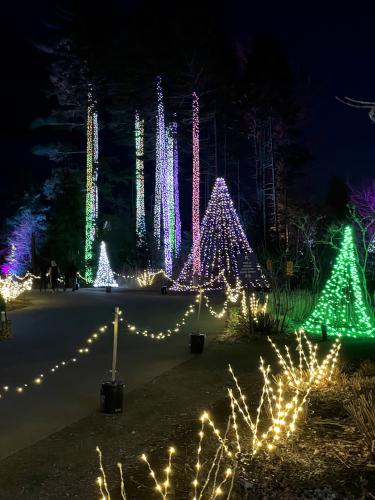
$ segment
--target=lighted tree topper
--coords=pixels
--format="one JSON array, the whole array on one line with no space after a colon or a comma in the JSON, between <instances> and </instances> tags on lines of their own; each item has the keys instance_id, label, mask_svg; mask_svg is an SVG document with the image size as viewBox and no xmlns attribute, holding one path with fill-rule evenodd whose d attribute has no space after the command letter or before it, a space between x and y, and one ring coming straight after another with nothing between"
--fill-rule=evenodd
<instances>
[{"instance_id":1,"label":"lighted tree topper","mask_svg":"<svg viewBox=\"0 0 375 500\"><path fill-rule=\"evenodd\" d=\"M142 245L145 241L146 231L145 217L144 180L144 162L143 158L144 152L144 120L139 117L138 111L135 115L135 139L136 161L136 225L137 243Z\"/></svg>"},{"instance_id":2,"label":"lighted tree topper","mask_svg":"<svg viewBox=\"0 0 375 500\"><path fill-rule=\"evenodd\" d=\"M252 249L249 244L234 207L225 182L223 178L217 178L200 229L200 240L199 249L200 257L199 284L204 287L209 283L211 288L222 287L227 283L235 284L239 278L241 262L246 259L250 264L252 271L250 285L263 288L268 287L267 281ZM173 290L188 290L197 287L193 262L193 247L178 279L173 286Z\"/></svg>"},{"instance_id":3,"label":"lighted tree topper","mask_svg":"<svg viewBox=\"0 0 375 500\"><path fill-rule=\"evenodd\" d=\"M105 243L102 240L101 244L99 261L97 273L94 283L94 287L108 287L106 286L117 287L118 285L114 278L114 274L111 268L107 254L106 247Z\"/></svg>"},{"instance_id":4,"label":"lighted tree topper","mask_svg":"<svg viewBox=\"0 0 375 500\"><path fill-rule=\"evenodd\" d=\"M86 206L85 229L85 278L87 282L92 283L93 279L92 259L93 257L93 247L96 231L96 221L98 214L98 193L97 188L98 166L98 118L91 90L91 88L88 93L87 124L87 154L86 177Z\"/></svg>"},{"instance_id":5,"label":"lighted tree topper","mask_svg":"<svg viewBox=\"0 0 375 500\"><path fill-rule=\"evenodd\" d=\"M351 226L347 226L344 231L344 235L340 250L333 267L331 275L324 287L318 302L313 312L303 326L308 333L321 333L321 324L327 325L328 333L341 336L358 337L375 337L375 325L365 301L363 290L358 270L357 255Z\"/></svg>"}]
</instances>

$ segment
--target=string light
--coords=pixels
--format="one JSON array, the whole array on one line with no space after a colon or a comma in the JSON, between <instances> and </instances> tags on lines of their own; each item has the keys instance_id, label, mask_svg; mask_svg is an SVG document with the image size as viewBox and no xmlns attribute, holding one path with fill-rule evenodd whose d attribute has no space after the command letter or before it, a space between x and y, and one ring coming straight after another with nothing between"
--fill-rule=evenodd
<instances>
[{"instance_id":1,"label":"string light","mask_svg":"<svg viewBox=\"0 0 375 500\"><path fill-rule=\"evenodd\" d=\"M173 161L174 183L174 205L175 219L174 223L175 229L175 256L178 256L180 254L181 246L181 223L180 214L179 191L179 160L178 151L177 128L177 123L172 121L171 127L172 131L173 143Z\"/></svg>"},{"instance_id":2,"label":"string light","mask_svg":"<svg viewBox=\"0 0 375 500\"><path fill-rule=\"evenodd\" d=\"M375 325L374 320L366 304L359 274L357 260L357 253L354 241L352 228L348 225L345 229L340 251L337 257L330 277L324 287L318 302L310 317L303 325L304 330L310 333L321 333L321 325L325 324L329 332L335 335L353 337L375 337Z\"/></svg>"},{"instance_id":3,"label":"string light","mask_svg":"<svg viewBox=\"0 0 375 500\"><path fill-rule=\"evenodd\" d=\"M96 228L96 220L98 213L98 194L97 187L98 165L98 119L92 94L91 85L88 94L87 119L87 147L86 170L86 205L85 228L85 278L88 283L92 283L93 279L92 261L93 255L93 243L95 238Z\"/></svg>"},{"instance_id":4,"label":"string light","mask_svg":"<svg viewBox=\"0 0 375 500\"><path fill-rule=\"evenodd\" d=\"M193 275L199 278L201 273L200 256L200 163L199 154L200 150L199 139L199 100L197 94L194 92L192 96L192 142L193 152L192 199L192 255Z\"/></svg>"},{"instance_id":5,"label":"string light","mask_svg":"<svg viewBox=\"0 0 375 500\"><path fill-rule=\"evenodd\" d=\"M161 223L160 216L162 213L163 227L164 264L165 271L168 275L172 275L172 255L170 241L170 230L169 217L168 196L167 173L166 138L164 112L163 97L160 76L157 79L157 124L156 131L157 135L156 144L156 175L155 198L154 223L154 234L157 241L158 248L160 248L160 231Z\"/></svg>"},{"instance_id":6,"label":"string light","mask_svg":"<svg viewBox=\"0 0 375 500\"><path fill-rule=\"evenodd\" d=\"M267 337L276 354L283 371L283 375L290 386L300 389L308 387L318 387L327 386L332 380L341 346L339 338L334 342L330 350L321 363L319 363L317 355L317 344L314 345L306 336L302 330L295 332L297 341L296 350L299 360L298 367L293 360L289 350L288 346L284 346L285 352L284 356L279 349L269 337Z\"/></svg>"},{"instance_id":7,"label":"string light","mask_svg":"<svg viewBox=\"0 0 375 500\"><path fill-rule=\"evenodd\" d=\"M164 270L160 270L155 272L149 269L145 269L137 278L137 280L140 287L147 287L152 286L154 282L157 277L163 277L167 279L170 279L167 275Z\"/></svg>"},{"instance_id":8,"label":"string light","mask_svg":"<svg viewBox=\"0 0 375 500\"><path fill-rule=\"evenodd\" d=\"M166 163L167 167L166 180L167 189L168 205L169 229L169 237L171 250L174 256L176 253L176 246L175 223L175 205L174 196L175 192L174 183L174 145L173 130L171 125L166 128Z\"/></svg>"},{"instance_id":9,"label":"string light","mask_svg":"<svg viewBox=\"0 0 375 500\"><path fill-rule=\"evenodd\" d=\"M173 328L162 331L156 333L150 332L146 329L143 330L133 324L128 323L127 327L131 333L144 336L154 340L163 340L169 337L175 333L178 333L185 324L188 317L195 312L196 306L199 302L199 293L195 298L193 303L189 305L185 312L183 314L180 320L178 320Z\"/></svg>"},{"instance_id":10,"label":"string light","mask_svg":"<svg viewBox=\"0 0 375 500\"><path fill-rule=\"evenodd\" d=\"M113 272L111 268L107 254L106 247L105 243L102 240L100 250L100 254L98 268L95 280L93 286L96 287L119 287L115 280Z\"/></svg>"},{"instance_id":11,"label":"string light","mask_svg":"<svg viewBox=\"0 0 375 500\"><path fill-rule=\"evenodd\" d=\"M5 278L0 277L0 293L6 303L10 302L16 299L20 295L24 292L32 289L33 281L33 277L30 273L26 273L26 274L23 278L19 278L18 276L10 274L4 277Z\"/></svg>"},{"instance_id":12,"label":"string light","mask_svg":"<svg viewBox=\"0 0 375 500\"><path fill-rule=\"evenodd\" d=\"M14 392L20 394L24 393L26 389L36 386L40 386L45 380L47 376L56 373L57 370L75 365L81 356L85 356L90 353L89 345L90 347L104 335L107 331L108 325L103 325L86 339L86 345L82 345L76 349L76 355L70 358L62 360L52 365L48 370L33 377L29 383L25 383L21 385L16 385L6 384L0 387L0 399L4 397L7 394Z\"/></svg>"},{"instance_id":13,"label":"string light","mask_svg":"<svg viewBox=\"0 0 375 500\"><path fill-rule=\"evenodd\" d=\"M247 239L239 220L225 182L223 178L217 178L201 225L200 236L200 270L201 282L207 282L213 279L218 279L217 285L222 288L225 284L224 277L228 283L234 284L240 276L239 261L247 259L251 266L252 276L249 282L249 286L267 288L268 284L265 276ZM172 287L173 290L187 290L194 289L196 279L194 269L194 250L193 248L176 282Z\"/></svg>"},{"instance_id":14,"label":"string light","mask_svg":"<svg viewBox=\"0 0 375 500\"><path fill-rule=\"evenodd\" d=\"M144 162L143 158L144 152L144 120L140 118L139 113L136 111L135 118L135 143L136 165L136 225L137 243L142 245L145 241L146 234L145 211L145 206L144 175Z\"/></svg>"}]
</instances>

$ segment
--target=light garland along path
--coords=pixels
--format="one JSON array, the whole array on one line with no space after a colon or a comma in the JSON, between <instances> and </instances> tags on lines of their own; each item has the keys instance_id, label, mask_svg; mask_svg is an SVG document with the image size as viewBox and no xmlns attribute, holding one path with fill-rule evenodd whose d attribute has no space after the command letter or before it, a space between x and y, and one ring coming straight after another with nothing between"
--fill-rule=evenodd
<instances>
[{"instance_id":1,"label":"light garland along path","mask_svg":"<svg viewBox=\"0 0 375 500\"><path fill-rule=\"evenodd\" d=\"M86 340L86 344L77 348L77 356L59 361L48 370L35 376L35 377L28 382L20 385L9 385L5 384L0 387L0 399L7 395L8 393L13 392L20 394L24 393L28 389L32 387L41 385L48 375L51 375L59 369L67 367L75 364L79 361L80 357L90 353L90 347L101 337L108 331L108 325L103 325L90 336ZM180 320L177 321L173 329L168 329L164 332L160 332L155 334L146 330L142 330L131 324L126 324L130 332L147 337L153 340L162 340L168 338L173 334L179 332L181 328L185 325L187 317L194 313L199 302L199 293L194 300L193 304L190 304ZM121 323L124 319L120 317ZM122 311L120 311L120 316L122 315Z\"/></svg>"},{"instance_id":2,"label":"light garland along path","mask_svg":"<svg viewBox=\"0 0 375 500\"><path fill-rule=\"evenodd\" d=\"M133 324L129 323L127 325L128 330L136 335L140 335L155 340L163 340L169 337L175 333L178 333L182 327L186 324L187 317L194 313L196 309L197 304L199 304L199 293L195 298L193 303L189 305L187 309L182 316L180 320L176 322L174 328L163 331L156 333L150 332L146 329L142 329Z\"/></svg>"},{"instance_id":3,"label":"light garland along path","mask_svg":"<svg viewBox=\"0 0 375 500\"><path fill-rule=\"evenodd\" d=\"M0 399L9 393L14 392L20 394L24 393L28 389L32 387L41 385L46 378L56 372L58 369L67 367L77 363L81 357L89 353L90 349L89 347L107 332L108 325L102 325L99 329L86 339L86 345L79 347L77 351L78 356L59 361L48 370L36 376L27 383L20 385L2 385L0 388Z\"/></svg>"}]
</instances>

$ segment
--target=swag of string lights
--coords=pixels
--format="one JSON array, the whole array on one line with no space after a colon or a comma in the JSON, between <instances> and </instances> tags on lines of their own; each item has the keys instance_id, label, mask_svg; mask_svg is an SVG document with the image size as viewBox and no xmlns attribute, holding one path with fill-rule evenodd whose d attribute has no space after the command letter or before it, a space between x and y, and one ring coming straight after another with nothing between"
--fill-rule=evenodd
<instances>
[{"instance_id":1,"label":"swag of string lights","mask_svg":"<svg viewBox=\"0 0 375 500\"><path fill-rule=\"evenodd\" d=\"M5 384L0 387L0 399L8 393L13 392L20 394L24 393L29 387L41 385L48 375L51 375L61 368L64 368L73 365L78 362L80 356L84 356L90 353L92 345L102 337L108 330L108 325L104 325L99 328L91 335L86 340L86 345L82 345L77 348L75 357L62 360L52 365L50 369L37 375L27 383L19 385L13 385ZM139 329L135 325L129 324L126 325L129 333L143 336L153 340L163 340L179 332L186 323L187 318L195 312L196 306L199 302L199 296L197 296L192 304L190 304L182 315L181 319L177 321L173 328L156 333L146 330ZM124 318L120 317L120 321L122 322ZM122 316L122 310L118 313Z\"/></svg>"},{"instance_id":2,"label":"swag of string lights","mask_svg":"<svg viewBox=\"0 0 375 500\"><path fill-rule=\"evenodd\" d=\"M328 354L319 362L317 355L317 345L302 341L302 332L297 332L297 363L292 358L290 353L287 349L285 358L272 342L283 369L281 376L272 376L270 365L260 358L260 370L263 382L257 409L252 413L246 397L230 364L229 370L233 383L232 387L228 387L229 403L229 416L226 430L222 432L208 412L204 411L199 420L200 424L196 449L192 452L193 472L190 487L192 500L202 499L207 494L211 500L224 496L230 498L234 483L238 461L249 454L254 458L261 455L272 456L277 448L285 447L294 437L303 420L302 416L308 397L312 390L329 385L334 373L340 346L339 340L335 341ZM173 488L172 478L176 476L173 460L177 453L176 447L169 447L168 452L168 460L162 476L156 473L145 453L141 454L140 459L145 464L151 478L152 487L158 496L164 500L171 497ZM99 475L96 482L103 500L111 500L110 489L103 463L102 451L97 447L99 462ZM124 471L121 463L117 463L120 477L121 498L126 499L126 493ZM211 436L217 447L213 457L208 455L206 446Z\"/></svg>"},{"instance_id":3,"label":"swag of string lights","mask_svg":"<svg viewBox=\"0 0 375 500\"><path fill-rule=\"evenodd\" d=\"M216 281L215 288L224 288L224 276L228 282L235 283L240 276L240 261L245 260L249 262L251 269L251 278L248 284L253 287L268 288L268 282L246 237L231 199L225 182L223 178L217 178L200 229L200 238L199 242L200 252L200 275L199 283L196 283L196 274L194 268L194 244L186 262L178 278L171 288L176 291L186 291L193 290L200 286L204 288L207 282Z\"/></svg>"},{"instance_id":4,"label":"swag of string lights","mask_svg":"<svg viewBox=\"0 0 375 500\"><path fill-rule=\"evenodd\" d=\"M98 168L98 116L95 107L95 102L93 98L91 86L88 92L87 121L87 148L86 171L86 202L85 225L85 279L88 283L92 283L93 279L92 259L93 257L93 245L96 232L96 221L98 214L98 190L97 186Z\"/></svg>"},{"instance_id":5,"label":"swag of string lights","mask_svg":"<svg viewBox=\"0 0 375 500\"><path fill-rule=\"evenodd\" d=\"M140 118L139 113L136 111L135 118L135 143L136 165L136 225L137 243L141 245L145 242L146 233L145 214L145 207L144 174L144 120Z\"/></svg>"}]
</instances>

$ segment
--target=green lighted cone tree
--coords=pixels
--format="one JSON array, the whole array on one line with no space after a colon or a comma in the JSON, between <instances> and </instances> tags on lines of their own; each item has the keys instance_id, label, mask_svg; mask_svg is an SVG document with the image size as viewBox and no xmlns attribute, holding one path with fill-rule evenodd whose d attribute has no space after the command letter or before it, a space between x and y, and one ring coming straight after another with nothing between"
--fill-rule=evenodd
<instances>
[{"instance_id":1,"label":"green lighted cone tree","mask_svg":"<svg viewBox=\"0 0 375 500\"><path fill-rule=\"evenodd\" d=\"M310 317L302 326L308 333L321 333L321 325L325 323L329 334L352 337L375 337L375 324L365 300L362 286L358 270L357 255L351 226L347 226L344 231L344 235L340 250L333 268L331 276L326 283L318 302Z\"/></svg>"}]
</instances>

